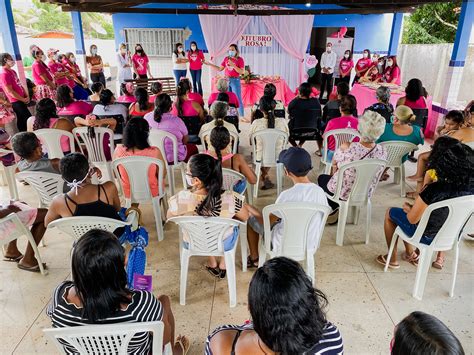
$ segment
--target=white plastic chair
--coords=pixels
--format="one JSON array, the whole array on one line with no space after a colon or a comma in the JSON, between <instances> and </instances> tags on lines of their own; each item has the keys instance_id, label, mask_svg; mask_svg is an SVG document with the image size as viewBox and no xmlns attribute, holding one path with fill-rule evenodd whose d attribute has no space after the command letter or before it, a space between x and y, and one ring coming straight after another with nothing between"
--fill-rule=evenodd
<instances>
[{"instance_id":1,"label":"white plastic chair","mask_svg":"<svg viewBox=\"0 0 474 355\"><path fill-rule=\"evenodd\" d=\"M174 171L176 169L180 171L183 184L183 188L186 189L187 187L186 179L185 175L186 171L186 163L178 161L178 144L176 136L166 131L155 129L150 129L149 139L150 145L156 147L160 150L165 161L167 173L168 183L171 197L175 194L176 189ZM167 139L171 140L173 148L173 163L169 164L166 158L165 143L166 138Z\"/></svg>"},{"instance_id":2,"label":"white plastic chair","mask_svg":"<svg viewBox=\"0 0 474 355\"><path fill-rule=\"evenodd\" d=\"M43 262L39 252L38 247L29 229L21 222L19 218L15 213L12 213L7 216L1 219L0 220L0 245L5 245L23 236L25 236L30 244L34 252L35 257L38 262L41 274L45 275L49 274L48 273L43 266Z\"/></svg>"},{"instance_id":3,"label":"white plastic chair","mask_svg":"<svg viewBox=\"0 0 474 355\"><path fill-rule=\"evenodd\" d=\"M281 138L283 140L282 151L287 146L288 140L288 133L277 129L265 129L256 132L251 135L250 140L252 144L253 154L253 163L255 166L255 172L257 179L254 190L254 198L258 197L259 184L261 172L261 167L276 167L277 195L280 194L282 186L282 171L281 164L278 163L278 158L281 150L277 150L277 144ZM257 140L260 140L262 144L262 155L260 160L256 160L256 146Z\"/></svg>"},{"instance_id":4,"label":"white plastic chair","mask_svg":"<svg viewBox=\"0 0 474 355\"><path fill-rule=\"evenodd\" d=\"M50 223L47 227L47 229L56 228L72 237L74 239L78 239L87 232L92 229L98 229L111 232L118 228L127 226L132 224L131 218L127 218L126 222L109 218L92 216L74 216L72 217L67 217L58 219Z\"/></svg>"},{"instance_id":5,"label":"white plastic chair","mask_svg":"<svg viewBox=\"0 0 474 355\"><path fill-rule=\"evenodd\" d=\"M337 180L336 189L334 195L326 194L329 199L339 204L339 211L337 231L336 244L342 247L343 243L345 229L349 208L352 207L352 216L354 224L358 223L360 208L367 205L366 236L366 245L369 241L371 220L371 199L369 195L369 190L374 182L374 193L381 174L386 165L386 161L379 159L364 159L342 165L337 172ZM349 169L355 169L356 176L347 200L341 199L342 186L344 173Z\"/></svg>"},{"instance_id":6,"label":"white plastic chair","mask_svg":"<svg viewBox=\"0 0 474 355\"><path fill-rule=\"evenodd\" d=\"M453 298L458 265L459 255L459 242L461 238L461 233L468 220L474 212L474 196L470 195L446 200L431 204L425 210L412 237L406 235L399 226L394 233L388 254L384 272L387 271L396 240L399 238L419 249L420 253L413 292L413 297L421 301L423 294L429 269L435 252L455 249L455 255L453 261L453 271L451 287L449 295ZM421 243L421 239L428 223L431 213L439 208L449 208L449 213L445 222L429 246L423 243Z\"/></svg>"},{"instance_id":7,"label":"white plastic chair","mask_svg":"<svg viewBox=\"0 0 474 355\"><path fill-rule=\"evenodd\" d=\"M64 181L61 175L52 173L40 172L34 172L24 171L16 174L16 178L19 180L25 180L29 185L33 187L38 196L39 200L39 208L48 208L51 203L53 198L58 195L63 193Z\"/></svg>"},{"instance_id":8,"label":"white plastic chair","mask_svg":"<svg viewBox=\"0 0 474 355\"><path fill-rule=\"evenodd\" d=\"M230 307L236 307L236 287L235 264L235 254L238 242L236 241L234 247L228 251L224 251L223 239L227 234L230 228L238 226L241 233L247 225L234 219L214 217L189 216L191 217L174 217L167 220L178 225L179 229L180 256L181 264L180 291L180 304L185 306L186 294L186 289L189 261L190 256L220 256L225 258L229 291ZM188 240L187 244L188 248L184 248L183 233L186 233ZM244 234L239 236L244 239Z\"/></svg>"},{"instance_id":9,"label":"white plastic chair","mask_svg":"<svg viewBox=\"0 0 474 355\"><path fill-rule=\"evenodd\" d=\"M262 212L264 223L264 237L259 249L259 267L263 266L267 255L271 258L280 256L284 256L298 261L302 261L306 260L307 272L313 283L315 283L314 255L319 246L319 242L323 234L324 227L331 208L327 206L306 202L292 202L267 205ZM276 212L282 217L283 231L280 248L277 250L272 247L272 234L270 220L270 215ZM308 239L311 238L309 229L313 218L321 218L320 227L318 233L318 240L315 251L308 249Z\"/></svg>"},{"instance_id":10,"label":"white plastic chair","mask_svg":"<svg viewBox=\"0 0 474 355\"><path fill-rule=\"evenodd\" d=\"M53 341L61 354L67 354L64 348L64 344L67 343L69 348L73 347L75 353L82 355L102 354L105 355L127 355L129 343L137 333L153 332L152 353L159 355L163 354L163 341L164 323L160 321L152 322L129 323L90 325L71 327L43 329L44 334Z\"/></svg>"},{"instance_id":11,"label":"white plastic chair","mask_svg":"<svg viewBox=\"0 0 474 355\"><path fill-rule=\"evenodd\" d=\"M42 143L46 148L48 155L48 159L62 158L64 155L61 145L61 138L65 137L69 138L69 152L75 152L74 138L73 134L67 131L60 129L40 129L33 132L36 133L35 134Z\"/></svg>"},{"instance_id":12,"label":"white plastic chair","mask_svg":"<svg viewBox=\"0 0 474 355\"><path fill-rule=\"evenodd\" d=\"M387 152L387 163L386 167L394 169L394 184L400 184L401 190L401 197L405 197L405 172L404 163L402 162L402 158L409 153L414 150L418 150L418 146L414 144L409 142L397 141L388 141L380 143L383 147L384 146Z\"/></svg>"},{"instance_id":13,"label":"white plastic chair","mask_svg":"<svg viewBox=\"0 0 474 355\"><path fill-rule=\"evenodd\" d=\"M232 151L233 155L238 153L239 135L240 134L230 131L229 131L231 138L233 146L232 147ZM199 137L203 146L206 147L206 139L211 133L213 128L208 130L199 132Z\"/></svg>"},{"instance_id":14,"label":"white plastic chair","mask_svg":"<svg viewBox=\"0 0 474 355\"><path fill-rule=\"evenodd\" d=\"M114 151L114 133L111 129L103 127L94 127L94 135L92 138L88 132L88 127L77 127L73 129L73 134L77 142L81 149L81 152L84 154L83 144L85 147L87 152L88 160L95 165L105 165L107 172L107 176L109 180L113 181L112 166L111 161L107 160L104 150L104 140L108 140L108 144L110 148L111 157ZM108 135L108 138L105 136Z\"/></svg>"},{"instance_id":15,"label":"white plastic chair","mask_svg":"<svg viewBox=\"0 0 474 355\"><path fill-rule=\"evenodd\" d=\"M226 190L233 191L233 187L236 182L240 180L245 179L244 175L234 170L226 168L222 168L223 180L223 189ZM252 190L253 186L247 182L245 189L241 194L243 195L247 194L248 203L253 205L253 194Z\"/></svg>"},{"instance_id":16,"label":"white plastic chair","mask_svg":"<svg viewBox=\"0 0 474 355\"><path fill-rule=\"evenodd\" d=\"M356 137L361 138L360 133L355 129L345 128L347 129L337 129L329 131L323 134L323 142L322 155L320 163L324 165L324 174L329 174L331 169L332 161L329 161L327 156L328 154L328 141L329 137L333 136L335 143L335 147L334 152L344 143L348 143L352 142Z\"/></svg>"},{"instance_id":17,"label":"white plastic chair","mask_svg":"<svg viewBox=\"0 0 474 355\"><path fill-rule=\"evenodd\" d=\"M127 208L131 206L132 203L141 203L150 201L152 203L154 214L158 239L160 242L164 239L162 210L161 205L162 199L166 196L163 190L163 172L165 168L163 162L156 158L137 156L130 157L120 158L113 161L113 165L116 176L120 176L119 166L123 167L128 177L130 189L130 197L124 199ZM153 197L149 186L148 173L149 169L153 166L156 166L158 170L158 174L157 181L159 190L157 196Z\"/></svg>"},{"instance_id":18,"label":"white plastic chair","mask_svg":"<svg viewBox=\"0 0 474 355\"><path fill-rule=\"evenodd\" d=\"M15 164L8 166L4 166L0 160L0 166L2 169L1 174L2 172L2 180L3 184L7 185L8 187L11 200L17 201L19 200L19 196L17 184L15 178L15 172L17 165ZM5 149L0 148L0 155L2 156L8 154L13 153L13 151Z\"/></svg>"}]
</instances>

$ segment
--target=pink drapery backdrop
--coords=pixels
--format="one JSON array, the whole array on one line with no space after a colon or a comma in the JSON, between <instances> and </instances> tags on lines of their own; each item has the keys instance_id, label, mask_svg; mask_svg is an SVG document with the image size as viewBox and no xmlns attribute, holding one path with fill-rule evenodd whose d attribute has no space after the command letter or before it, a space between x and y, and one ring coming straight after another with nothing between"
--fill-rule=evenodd
<instances>
[{"instance_id":1,"label":"pink drapery backdrop","mask_svg":"<svg viewBox=\"0 0 474 355\"><path fill-rule=\"evenodd\" d=\"M310 39L314 16L312 15L296 15L292 16L265 16L261 17L268 29L275 39L286 52L298 61L298 73L300 83L305 81L304 70L304 62L306 50ZM218 66L221 61L215 61L227 51L229 45L233 43L237 43L241 34L243 34L250 22L251 17L247 16L207 15L199 15L201 25L207 48L211 57ZM272 75L280 75L281 73L276 72Z\"/></svg>"}]
</instances>

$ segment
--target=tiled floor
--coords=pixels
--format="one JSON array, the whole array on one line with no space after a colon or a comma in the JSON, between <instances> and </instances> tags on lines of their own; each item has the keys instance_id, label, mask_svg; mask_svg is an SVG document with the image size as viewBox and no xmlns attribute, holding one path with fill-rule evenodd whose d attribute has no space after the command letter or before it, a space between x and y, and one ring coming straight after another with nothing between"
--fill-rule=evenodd
<instances>
[{"instance_id":1,"label":"tiled floor","mask_svg":"<svg viewBox=\"0 0 474 355\"><path fill-rule=\"evenodd\" d=\"M365 211L362 211L360 225L347 225L343 248L335 245L335 226L326 227L320 248L316 255L316 285L327 294L329 301L328 318L340 328L347 354L371 354L388 353L394 325L411 311L421 310L437 316L450 327L462 343L467 354L474 352L473 336L474 242L464 240L461 245L460 265L454 298L449 298L448 293L450 284L452 254L448 253L446 266L442 272L431 268L422 302L411 297L416 268L404 262L399 270L384 273L381 266L374 261L375 257L386 250L382 227L385 210L389 206L400 206L405 199L399 198L399 188L390 182L380 183L373 200L371 239L368 245L364 244L364 225ZM168 294L172 300L178 334L186 334L192 342L191 354L202 354L204 341L209 331L223 323L242 323L249 317L247 307L247 291L252 272L243 273L237 260L237 308L229 308L226 281L215 281L202 267L204 260L199 258L191 259L188 281L186 306L179 306L179 257L176 225L165 225L165 241L157 243L151 208L147 205L144 209L145 215L145 225L150 233L150 244L147 249L147 273L152 274L155 294ZM45 277L17 270L12 263L0 262L0 354L57 354L52 344L43 337L41 329L51 326L44 312L55 286L63 280L70 278L69 270L71 239L55 231L48 231L46 237L46 247L39 248L49 267L49 275ZM275 201L275 190L261 192L256 205L262 207ZM20 197L27 202L36 206L37 199L30 187L20 186ZM0 200L8 199L7 189L0 186ZM245 136L242 140L244 153L249 153ZM306 148L314 153L314 143L308 143ZM413 172L414 164L407 163L408 173ZM311 176L313 182L316 178L315 171ZM316 167L317 158L313 154ZM291 182L285 181L287 187Z\"/></svg>"}]
</instances>

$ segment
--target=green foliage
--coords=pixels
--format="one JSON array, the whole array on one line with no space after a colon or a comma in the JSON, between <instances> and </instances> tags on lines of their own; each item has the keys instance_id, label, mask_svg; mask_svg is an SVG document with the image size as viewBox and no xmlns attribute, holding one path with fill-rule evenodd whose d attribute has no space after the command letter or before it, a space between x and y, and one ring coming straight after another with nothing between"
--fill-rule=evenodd
<instances>
[{"instance_id":1,"label":"green foliage","mask_svg":"<svg viewBox=\"0 0 474 355\"><path fill-rule=\"evenodd\" d=\"M452 2L427 4L417 8L411 15L405 18L402 41L405 44L425 44L448 43L453 43L455 38L457 24L459 16L455 9L460 7L462 1L450 1Z\"/></svg>"},{"instance_id":2,"label":"green foliage","mask_svg":"<svg viewBox=\"0 0 474 355\"><path fill-rule=\"evenodd\" d=\"M38 0L31 0L32 7L26 9L22 7L15 8L13 0L13 9L14 19L16 24L39 32L53 31L72 32L72 22L70 12L63 12L60 7L47 3L43 3ZM114 34L111 16L99 13L82 13L83 28L85 37L107 39L114 39ZM101 27L108 33L104 34L99 34L90 24Z\"/></svg>"}]
</instances>

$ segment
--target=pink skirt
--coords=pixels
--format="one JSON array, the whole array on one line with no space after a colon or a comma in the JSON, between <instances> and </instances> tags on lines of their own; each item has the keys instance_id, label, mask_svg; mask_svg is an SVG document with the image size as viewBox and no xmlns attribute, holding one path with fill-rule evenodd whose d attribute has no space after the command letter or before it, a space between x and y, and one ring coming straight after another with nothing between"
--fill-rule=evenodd
<instances>
[{"instance_id":1,"label":"pink skirt","mask_svg":"<svg viewBox=\"0 0 474 355\"><path fill-rule=\"evenodd\" d=\"M35 89L35 92L34 97L36 101L38 101L44 98L49 98L53 100L54 101L56 101L56 90L52 89L48 86L48 85L45 84L41 85L37 85Z\"/></svg>"}]
</instances>

